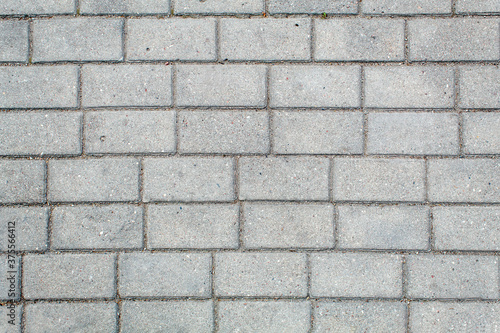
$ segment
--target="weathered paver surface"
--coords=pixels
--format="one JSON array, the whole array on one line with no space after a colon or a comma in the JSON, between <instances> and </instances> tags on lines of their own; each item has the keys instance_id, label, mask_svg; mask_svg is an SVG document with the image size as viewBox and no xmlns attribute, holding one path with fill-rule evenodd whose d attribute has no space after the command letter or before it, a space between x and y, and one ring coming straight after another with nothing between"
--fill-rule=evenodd
<instances>
[{"instance_id":1,"label":"weathered paver surface","mask_svg":"<svg viewBox=\"0 0 500 333\"><path fill-rule=\"evenodd\" d=\"M500 333L500 0L0 0L0 333L71 332L214 332L301 333L316 332L439 333L443 332Z\"/></svg>"}]
</instances>

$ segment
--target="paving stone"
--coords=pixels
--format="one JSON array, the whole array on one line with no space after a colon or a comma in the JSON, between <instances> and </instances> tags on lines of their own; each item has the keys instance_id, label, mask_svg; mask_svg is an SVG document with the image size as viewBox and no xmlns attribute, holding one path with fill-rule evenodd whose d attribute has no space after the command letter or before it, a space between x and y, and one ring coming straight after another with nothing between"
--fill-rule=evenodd
<instances>
[{"instance_id":1,"label":"paving stone","mask_svg":"<svg viewBox=\"0 0 500 333\"><path fill-rule=\"evenodd\" d=\"M0 300L5 301L16 301L20 299L21 275L21 257L11 252L8 254L0 254L0 272L2 279L0 285ZM4 242L7 243L7 238L5 238ZM23 289L24 296L26 295Z\"/></svg>"},{"instance_id":2,"label":"paving stone","mask_svg":"<svg viewBox=\"0 0 500 333\"><path fill-rule=\"evenodd\" d=\"M21 333L21 319L22 315L23 307L22 305L16 305L11 303L11 304L0 305L0 316L5 319L0 322L0 330L5 333Z\"/></svg>"},{"instance_id":3,"label":"paving stone","mask_svg":"<svg viewBox=\"0 0 500 333\"><path fill-rule=\"evenodd\" d=\"M279 297L292 296L303 297L307 295L307 286L306 255L301 253L226 253L216 253L215 258L215 269L214 288L216 296L258 296Z\"/></svg>"},{"instance_id":4,"label":"paving stone","mask_svg":"<svg viewBox=\"0 0 500 333\"><path fill-rule=\"evenodd\" d=\"M149 296L156 297L171 297L176 296L183 297L187 296L198 297L210 297L211 293L211 255L208 253L126 253L120 254L119 261L119 292L122 297L145 297Z\"/></svg>"},{"instance_id":5,"label":"paving stone","mask_svg":"<svg viewBox=\"0 0 500 333\"><path fill-rule=\"evenodd\" d=\"M237 18L227 18L220 21L220 56L222 59L237 60L255 60L268 61L291 60L309 60L311 56L310 52L311 28L311 20L307 18L287 18L283 19L265 18L260 18L248 20L244 20Z\"/></svg>"},{"instance_id":6,"label":"paving stone","mask_svg":"<svg viewBox=\"0 0 500 333\"><path fill-rule=\"evenodd\" d=\"M206 333L213 332L213 301L123 301L121 313L121 328L122 332L146 332L150 331L159 332L178 332L184 330L184 332L195 332Z\"/></svg>"},{"instance_id":7,"label":"paving stone","mask_svg":"<svg viewBox=\"0 0 500 333\"><path fill-rule=\"evenodd\" d=\"M51 233L52 237L50 246L54 249L102 249L125 248L142 248L143 218L142 208L136 206L126 205L93 206L87 205L82 206L64 206L54 207L51 216Z\"/></svg>"},{"instance_id":8,"label":"paving stone","mask_svg":"<svg viewBox=\"0 0 500 333\"><path fill-rule=\"evenodd\" d=\"M44 183L45 179L45 162L40 160L0 160L0 203L41 203L45 201L45 188Z\"/></svg>"},{"instance_id":9,"label":"paving stone","mask_svg":"<svg viewBox=\"0 0 500 333\"><path fill-rule=\"evenodd\" d=\"M400 297L402 294L402 261L400 255L367 253L318 253L310 255L311 279L311 285L310 292L313 297Z\"/></svg>"},{"instance_id":10,"label":"paving stone","mask_svg":"<svg viewBox=\"0 0 500 333\"><path fill-rule=\"evenodd\" d=\"M122 49L122 27L124 23L122 19L116 18L99 18L81 17L73 18L55 18L39 20L35 20L32 25L33 43L33 62L62 61L94 61L119 60L123 58Z\"/></svg>"},{"instance_id":11,"label":"paving stone","mask_svg":"<svg viewBox=\"0 0 500 333\"><path fill-rule=\"evenodd\" d=\"M268 11L272 14L324 14L322 13L331 14L353 14L357 13L358 0L341 0L335 1L313 0L268 0Z\"/></svg>"},{"instance_id":12,"label":"paving stone","mask_svg":"<svg viewBox=\"0 0 500 333\"><path fill-rule=\"evenodd\" d=\"M415 61L453 61L464 60L469 61L492 60L499 60L500 47L498 21L489 19L472 19L468 18L460 19L455 18L451 19L443 19L426 18L422 19L410 20L408 23L409 59Z\"/></svg>"},{"instance_id":13,"label":"paving stone","mask_svg":"<svg viewBox=\"0 0 500 333\"><path fill-rule=\"evenodd\" d=\"M424 1L416 0L404 0L400 1L382 0L363 0L361 3L361 9L364 14L400 14L404 15L419 14L451 14L451 4L449 1L441 0L428 0Z\"/></svg>"},{"instance_id":14,"label":"paving stone","mask_svg":"<svg viewBox=\"0 0 500 333\"><path fill-rule=\"evenodd\" d=\"M270 73L270 107L277 107L358 107L360 104L360 66L342 66L296 65L292 66L286 65L271 66Z\"/></svg>"},{"instance_id":15,"label":"paving stone","mask_svg":"<svg viewBox=\"0 0 500 333\"><path fill-rule=\"evenodd\" d=\"M456 5L456 12L459 13L500 13L500 3L495 0L485 0L481 1L467 0L457 0Z\"/></svg>"},{"instance_id":16,"label":"paving stone","mask_svg":"<svg viewBox=\"0 0 500 333\"><path fill-rule=\"evenodd\" d=\"M439 250L475 250L496 251L500 250L500 207L475 207L471 206L467 207L459 207L455 206L447 207L437 206L432 208L433 220L433 229L435 248Z\"/></svg>"},{"instance_id":17,"label":"paving stone","mask_svg":"<svg viewBox=\"0 0 500 333\"><path fill-rule=\"evenodd\" d=\"M193 0L175 0L174 7L174 13L177 14L261 14L264 10L264 0L209 0L205 1Z\"/></svg>"},{"instance_id":18,"label":"paving stone","mask_svg":"<svg viewBox=\"0 0 500 333\"><path fill-rule=\"evenodd\" d=\"M383 206L342 205L338 207L337 238L337 248L370 249L394 249L425 250L429 249L430 228L429 219L429 209L424 206L409 206L405 205Z\"/></svg>"},{"instance_id":19,"label":"paving stone","mask_svg":"<svg viewBox=\"0 0 500 333\"><path fill-rule=\"evenodd\" d=\"M39 333L46 332L62 333L63 332L82 332L111 333L117 331L117 318L116 320L117 307L116 303L51 303L42 302L27 305L25 312L25 328L27 332Z\"/></svg>"},{"instance_id":20,"label":"paving stone","mask_svg":"<svg viewBox=\"0 0 500 333\"><path fill-rule=\"evenodd\" d=\"M6 66L0 67L0 108L52 108L77 107L77 79L78 71L77 66L69 65L62 65L60 66L31 66L27 67L15 66Z\"/></svg>"},{"instance_id":21,"label":"paving stone","mask_svg":"<svg viewBox=\"0 0 500 333\"><path fill-rule=\"evenodd\" d=\"M221 301L218 305L218 332L285 332L296 333L307 332L310 328L310 302L302 301L295 302L291 301L237 301Z\"/></svg>"},{"instance_id":22,"label":"paving stone","mask_svg":"<svg viewBox=\"0 0 500 333\"><path fill-rule=\"evenodd\" d=\"M466 67L461 67L459 72L460 92L460 97L459 106L463 108L500 108L500 96L498 92L500 89L500 68L492 66L468 66Z\"/></svg>"},{"instance_id":23,"label":"paving stone","mask_svg":"<svg viewBox=\"0 0 500 333\"><path fill-rule=\"evenodd\" d=\"M240 154L246 154L267 153L269 150L269 129L268 112L263 112L246 110L238 111L224 111L216 110L214 111L180 111L178 132L179 142L179 151L183 153L191 153Z\"/></svg>"},{"instance_id":24,"label":"paving stone","mask_svg":"<svg viewBox=\"0 0 500 333\"><path fill-rule=\"evenodd\" d=\"M404 20L400 19L370 19L348 18L335 18L327 20L321 19L314 20L315 27L314 58L316 60L323 61L327 60L332 61L404 61Z\"/></svg>"},{"instance_id":25,"label":"paving stone","mask_svg":"<svg viewBox=\"0 0 500 333\"><path fill-rule=\"evenodd\" d=\"M0 113L0 155L48 155L52 154L63 155L75 155L80 154L82 150L81 145L80 132L82 117L80 112L14 112L8 112L4 113Z\"/></svg>"},{"instance_id":26,"label":"paving stone","mask_svg":"<svg viewBox=\"0 0 500 333\"><path fill-rule=\"evenodd\" d=\"M238 205L225 205L149 205L147 211L147 236L149 248L237 248L239 244L239 209Z\"/></svg>"},{"instance_id":27,"label":"paving stone","mask_svg":"<svg viewBox=\"0 0 500 333\"><path fill-rule=\"evenodd\" d=\"M439 202L500 202L500 165L497 160L489 159L437 159L428 161L428 195L430 201Z\"/></svg>"},{"instance_id":28,"label":"paving stone","mask_svg":"<svg viewBox=\"0 0 500 333\"><path fill-rule=\"evenodd\" d=\"M498 130L500 127L500 112L476 112L472 113L463 113L463 123L462 127L463 135L463 144L464 152L470 154L500 154L500 137L498 134Z\"/></svg>"},{"instance_id":29,"label":"paving stone","mask_svg":"<svg viewBox=\"0 0 500 333\"><path fill-rule=\"evenodd\" d=\"M0 15L37 15L60 14L73 14L75 11L75 5L74 0L5 0L0 3Z\"/></svg>"},{"instance_id":30,"label":"paving stone","mask_svg":"<svg viewBox=\"0 0 500 333\"><path fill-rule=\"evenodd\" d=\"M64 299L113 298L115 295L115 267L116 255L104 253L81 254L69 253L64 254L28 254L23 257L23 295L25 299Z\"/></svg>"},{"instance_id":31,"label":"paving stone","mask_svg":"<svg viewBox=\"0 0 500 333\"><path fill-rule=\"evenodd\" d=\"M282 154L361 154L363 151L363 114L359 112L315 111L305 111L292 112L282 111L273 113L273 124L272 128L273 138L273 148L275 153Z\"/></svg>"},{"instance_id":32,"label":"paving stone","mask_svg":"<svg viewBox=\"0 0 500 333\"><path fill-rule=\"evenodd\" d=\"M26 62L28 59L28 21L11 21L5 20L0 22L0 44L2 47L0 50L0 62Z\"/></svg>"},{"instance_id":33,"label":"paving stone","mask_svg":"<svg viewBox=\"0 0 500 333\"><path fill-rule=\"evenodd\" d=\"M143 164L144 174L143 179L144 185L143 194L145 202L152 201L231 201L235 199L234 188L234 160L230 158L214 157L183 157L179 158L148 158L144 160Z\"/></svg>"},{"instance_id":34,"label":"paving stone","mask_svg":"<svg viewBox=\"0 0 500 333\"><path fill-rule=\"evenodd\" d=\"M243 239L245 248L332 248L334 245L334 213L333 206L328 204L315 205L309 204L269 204L249 203L244 205L244 216Z\"/></svg>"},{"instance_id":35,"label":"paving stone","mask_svg":"<svg viewBox=\"0 0 500 333\"><path fill-rule=\"evenodd\" d=\"M360 201L423 201L425 197L425 190L424 185L425 171L424 160L395 158L364 158L360 159L354 158L338 158L333 161L333 196L335 200Z\"/></svg>"},{"instance_id":36,"label":"paving stone","mask_svg":"<svg viewBox=\"0 0 500 333\"><path fill-rule=\"evenodd\" d=\"M406 332L406 308L404 304L400 302L370 301L348 301L332 302L323 301L315 303L317 305L313 307L315 320L313 332L366 332L381 333L386 332L401 333Z\"/></svg>"},{"instance_id":37,"label":"paving stone","mask_svg":"<svg viewBox=\"0 0 500 333\"><path fill-rule=\"evenodd\" d=\"M47 241L48 237L47 233L49 213L48 207L0 207L0 235L4 241L0 243L0 251L8 251L10 246L17 251L39 251L47 249ZM9 238L9 229L14 231L15 239L15 243L8 243ZM13 226L11 222L15 222Z\"/></svg>"},{"instance_id":38,"label":"paving stone","mask_svg":"<svg viewBox=\"0 0 500 333\"><path fill-rule=\"evenodd\" d=\"M132 19L127 21L127 56L129 60L216 60L216 20L212 18L200 19L192 19L174 18L158 20L156 17L151 19Z\"/></svg>"},{"instance_id":39,"label":"paving stone","mask_svg":"<svg viewBox=\"0 0 500 333\"><path fill-rule=\"evenodd\" d=\"M449 108L453 107L454 101L454 88L453 69L441 67L421 66L402 67L390 66L380 66L378 67L365 67L365 107L384 108Z\"/></svg>"},{"instance_id":40,"label":"paving stone","mask_svg":"<svg viewBox=\"0 0 500 333\"><path fill-rule=\"evenodd\" d=\"M309 157L243 157L239 159L239 198L242 200L328 200L328 178L329 160L325 158Z\"/></svg>"},{"instance_id":41,"label":"paving stone","mask_svg":"<svg viewBox=\"0 0 500 333\"><path fill-rule=\"evenodd\" d=\"M176 129L175 118L176 116L174 111L162 111L147 110L141 111L131 110L125 111L106 111L88 112L85 116L85 148L86 152L91 154L122 153L171 153L175 152L176 141L175 134Z\"/></svg>"},{"instance_id":42,"label":"paving stone","mask_svg":"<svg viewBox=\"0 0 500 333\"><path fill-rule=\"evenodd\" d=\"M459 150L459 130L458 115L454 113L408 112L391 112L383 113L373 112L368 115L368 125L367 152L371 154L403 154L407 155L458 154Z\"/></svg>"},{"instance_id":43,"label":"paving stone","mask_svg":"<svg viewBox=\"0 0 500 333\"><path fill-rule=\"evenodd\" d=\"M109 106L169 106L172 104L171 71L171 67L166 65L132 64L127 64L123 65L84 65L82 71L82 105L86 107Z\"/></svg>"},{"instance_id":44,"label":"paving stone","mask_svg":"<svg viewBox=\"0 0 500 333\"><path fill-rule=\"evenodd\" d=\"M410 302L410 309L409 326L412 332L418 333L431 332L496 332L500 326L500 305L496 303L466 302L467 303L431 301L433 302Z\"/></svg>"},{"instance_id":45,"label":"paving stone","mask_svg":"<svg viewBox=\"0 0 500 333\"><path fill-rule=\"evenodd\" d=\"M266 104L266 93L265 89L266 73L266 67L262 65L176 65L176 84L175 88L176 102L178 106L210 106L215 107L220 106L243 107L264 107Z\"/></svg>"},{"instance_id":46,"label":"paving stone","mask_svg":"<svg viewBox=\"0 0 500 333\"><path fill-rule=\"evenodd\" d=\"M133 201L138 199L139 195L139 160L132 158L107 158L105 159L65 160L50 160L48 169L49 179L48 178L49 197L49 201L62 202L95 201Z\"/></svg>"},{"instance_id":47,"label":"paving stone","mask_svg":"<svg viewBox=\"0 0 500 333\"><path fill-rule=\"evenodd\" d=\"M498 263L498 259L493 256L461 255L432 255L421 254L417 255L409 255L406 259L408 270L407 274L408 296L412 298L475 298L494 299L499 297L499 290L498 286L499 280Z\"/></svg>"},{"instance_id":48,"label":"paving stone","mask_svg":"<svg viewBox=\"0 0 500 333\"><path fill-rule=\"evenodd\" d=\"M83 14L170 14L170 0L163 0L159 1L153 0L79 0L80 12Z\"/></svg>"}]
</instances>

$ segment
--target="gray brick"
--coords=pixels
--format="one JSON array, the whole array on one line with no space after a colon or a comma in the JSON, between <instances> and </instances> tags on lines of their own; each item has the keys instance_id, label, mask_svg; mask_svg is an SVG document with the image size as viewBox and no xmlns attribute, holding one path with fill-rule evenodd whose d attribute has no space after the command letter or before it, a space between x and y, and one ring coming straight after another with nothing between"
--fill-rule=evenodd
<instances>
[{"instance_id":1,"label":"gray brick","mask_svg":"<svg viewBox=\"0 0 500 333\"><path fill-rule=\"evenodd\" d=\"M326 111L288 112L284 111L282 112L275 112L273 118L273 132L274 152L280 154L361 154L363 151L363 114L360 112L336 112Z\"/></svg>"},{"instance_id":2,"label":"gray brick","mask_svg":"<svg viewBox=\"0 0 500 333\"><path fill-rule=\"evenodd\" d=\"M438 160L430 160L428 166L428 195L430 201L441 202L500 202L500 165L496 159L440 159Z\"/></svg>"},{"instance_id":3,"label":"gray brick","mask_svg":"<svg viewBox=\"0 0 500 333\"><path fill-rule=\"evenodd\" d=\"M75 12L75 5L74 0L7 0L3 0L0 4L0 15L17 15L58 14L71 14Z\"/></svg>"},{"instance_id":4,"label":"gray brick","mask_svg":"<svg viewBox=\"0 0 500 333\"><path fill-rule=\"evenodd\" d=\"M8 251L8 245L9 247L8 238L9 233L8 228L10 222L14 222L15 246L15 250L20 251L34 251L45 250L47 247L47 232L49 212L48 207L0 207L0 235L4 241L0 245L0 251Z\"/></svg>"},{"instance_id":5,"label":"gray brick","mask_svg":"<svg viewBox=\"0 0 500 333\"><path fill-rule=\"evenodd\" d=\"M28 59L28 21L6 21L0 21L0 44L2 47L0 50L0 62L26 62Z\"/></svg>"},{"instance_id":6,"label":"gray brick","mask_svg":"<svg viewBox=\"0 0 500 333\"><path fill-rule=\"evenodd\" d=\"M370 19L348 18L336 18L327 20L321 19L315 19L315 31L314 56L315 60L346 61L402 61L404 58L404 20L400 19Z\"/></svg>"},{"instance_id":7,"label":"gray brick","mask_svg":"<svg viewBox=\"0 0 500 333\"><path fill-rule=\"evenodd\" d=\"M182 157L180 158L148 158L144 160L144 186L144 201L231 201L235 199L234 188L234 160L229 158L213 157L206 158L202 157Z\"/></svg>"},{"instance_id":8,"label":"gray brick","mask_svg":"<svg viewBox=\"0 0 500 333\"><path fill-rule=\"evenodd\" d=\"M45 165L44 161L38 160L0 160L0 203L40 203L45 201L45 188L44 184L45 172Z\"/></svg>"},{"instance_id":9,"label":"gray brick","mask_svg":"<svg viewBox=\"0 0 500 333\"><path fill-rule=\"evenodd\" d=\"M498 282L499 284L498 259L492 256L458 255L422 255L409 255L406 260L408 269L407 279L408 283L408 296L412 298L477 298L494 299L499 297Z\"/></svg>"},{"instance_id":10,"label":"gray brick","mask_svg":"<svg viewBox=\"0 0 500 333\"><path fill-rule=\"evenodd\" d=\"M211 255L206 253L126 253L120 255L119 262L119 292L121 296L134 296L141 297L145 296L162 297L179 296L210 297L211 292L210 288L211 284Z\"/></svg>"},{"instance_id":11,"label":"gray brick","mask_svg":"<svg viewBox=\"0 0 500 333\"><path fill-rule=\"evenodd\" d=\"M117 307L116 303L51 303L41 302L27 305L25 311L25 328L27 332L39 333L46 332L60 333L67 332L84 332L107 333L116 332L117 326L117 318L116 320Z\"/></svg>"},{"instance_id":12,"label":"gray brick","mask_svg":"<svg viewBox=\"0 0 500 333\"><path fill-rule=\"evenodd\" d=\"M250 203L244 205L244 218L243 241L246 248L332 248L334 245L334 215L333 206L328 204L314 205L308 204L304 205L290 204L266 204Z\"/></svg>"},{"instance_id":13,"label":"gray brick","mask_svg":"<svg viewBox=\"0 0 500 333\"><path fill-rule=\"evenodd\" d=\"M269 129L268 112L263 112L246 110L238 111L229 111L225 112L217 110L215 111L180 111L179 116L179 151L185 153L215 153L242 154L265 153L269 152Z\"/></svg>"},{"instance_id":14,"label":"gray brick","mask_svg":"<svg viewBox=\"0 0 500 333\"><path fill-rule=\"evenodd\" d=\"M480 1L470 0L457 0L456 5L456 9L457 13L500 13L500 3L496 0L484 0Z\"/></svg>"},{"instance_id":15,"label":"gray brick","mask_svg":"<svg viewBox=\"0 0 500 333\"><path fill-rule=\"evenodd\" d=\"M423 201L425 196L424 180L425 174L424 160L393 158L395 159L367 158L360 159L350 158L336 158L333 163L333 197L337 200L360 201Z\"/></svg>"},{"instance_id":16,"label":"gray brick","mask_svg":"<svg viewBox=\"0 0 500 333\"><path fill-rule=\"evenodd\" d=\"M81 14L170 14L170 0L164 0L160 1L152 0L79 0L80 10Z\"/></svg>"},{"instance_id":17,"label":"gray brick","mask_svg":"<svg viewBox=\"0 0 500 333\"><path fill-rule=\"evenodd\" d=\"M214 18L198 19L191 19L175 18L158 20L156 17L152 19L132 19L127 22L127 58L133 60L216 60L216 22Z\"/></svg>"},{"instance_id":18,"label":"gray brick","mask_svg":"<svg viewBox=\"0 0 500 333\"><path fill-rule=\"evenodd\" d=\"M463 145L465 153L472 154L500 154L500 137L498 134L498 130L500 127L500 112L491 113L483 112L463 113Z\"/></svg>"},{"instance_id":19,"label":"gray brick","mask_svg":"<svg viewBox=\"0 0 500 333\"><path fill-rule=\"evenodd\" d=\"M500 94L498 93L500 90L500 68L493 66L469 66L465 67L461 67L459 75L460 89L459 87L460 97L459 106L463 108L500 108Z\"/></svg>"},{"instance_id":20,"label":"gray brick","mask_svg":"<svg viewBox=\"0 0 500 333\"><path fill-rule=\"evenodd\" d=\"M9 254L0 254L0 275L2 278L0 285L0 300L11 301L19 300L20 296L21 279L20 270L21 257L11 253ZM8 242L8 238L5 238L4 242L7 243ZM24 296L26 295L24 292Z\"/></svg>"},{"instance_id":21,"label":"gray brick","mask_svg":"<svg viewBox=\"0 0 500 333\"><path fill-rule=\"evenodd\" d=\"M329 160L325 158L307 157L244 157L239 159L240 179L240 191L239 197L243 200L328 200L328 178Z\"/></svg>"},{"instance_id":22,"label":"gray brick","mask_svg":"<svg viewBox=\"0 0 500 333\"><path fill-rule=\"evenodd\" d=\"M467 207L441 207L437 206L432 209L433 219L433 229L435 248L439 250L475 250L496 251L500 250L500 207L475 207L471 206Z\"/></svg>"},{"instance_id":23,"label":"gray brick","mask_svg":"<svg viewBox=\"0 0 500 333\"><path fill-rule=\"evenodd\" d=\"M82 103L84 107L111 106L169 106L172 104L171 71L171 67L164 65L126 64L124 65L84 65L82 72Z\"/></svg>"},{"instance_id":24,"label":"gray brick","mask_svg":"<svg viewBox=\"0 0 500 333\"><path fill-rule=\"evenodd\" d=\"M88 112L85 116L85 148L86 152L91 154L114 153L171 153L175 152L176 141L175 134L175 112L162 110L158 111L148 110L142 111L128 110L126 111L108 111Z\"/></svg>"},{"instance_id":25,"label":"gray brick","mask_svg":"<svg viewBox=\"0 0 500 333\"><path fill-rule=\"evenodd\" d=\"M264 253L217 253L215 256L215 294L219 296L268 296L272 297L293 296L306 296L307 290L306 255L301 253Z\"/></svg>"},{"instance_id":26,"label":"gray brick","mask_svg":"<svg viewBox=\"0 0 500 333\"><path fill-rule=\"evenodd\" d=\"M469 302L464 303L452 302L442 302L434 301L432 302L410 302L410 309L409 326L412 332L418 333L435 332L460 332L464 333L469 332L498 332L500 325L500 304L496 303L491 303Z\"/></svg>"},{"instance_id":27,"label":"gray brick","mask_svg":"<svg viewBox=\"0 0 500 333\"><path fill-rule=\"evenodd\" d=\"M77 78L78 70L77 66L69 65L63 65L61 66L44 66L14 67L10 66L0 67L0 108L52 108L77 107Z\"/></svg>"},{"instance_id":28,"label":"gray brick","mask_svg":"<svg viewBox=\"0 0 500 333\"><path fill-rule=\"evenodd\" d=\"M80 134L82 114L70 112L5 112L0 114L0 155L40 155L61 154L76 155L82 152Z\"/></svg>"},{"instance_id":29,"label":"gray brick","mask_svg":"<svg viewBox=\"0 0 500 333\"><path fill-rule=\"evenodd\" d=\"M68 160L50 160L48 170L49 177L48 181L49 195L49 200L59 202L92 201L130 201L137 200L139 195L139 164L137 159L127 158L108 158L104 159Z\"/></svg>"},{"instance_id":30,"label":"gray brick","mask_svg":"<svg viewBox=\"0 0 500 333\"><path fill-rule=\"evenodd\" d=\"M402 294L402 262L401 255L365 253L321 253L319 254L311 254L310 258L311 272L311 296L318 297L400 297Z\"/></svg>"},{"instance_id":31,"label":"gray brick","mask_svg":"<svg viewBox=\"0 0 500 333\"><path fill-rule=\"evenodd\" d=\"M453 68L424 66L396 67L389 66L385 67L365 67L365 107L394 108L449 108L453 107L454 99L454 87Z\"/></svg>"},{"instance_id":32,"label":"gray brick","mask_svg":"<svg viewBox=\"0 0 500 333\"><path fill-rule=\"evenodd\" d=\"M299 65L293 66L281 65L271 67L270 74L270 103L271 107L358 107L360 104L360 66L337 66Z\"/></svg>"},{"instance_id":33,"label":"gray brick","mask_svg":"<svg viewBox=\"0 0 500 333\"><path fill-rule=\"evenodd\" d=\"M368 129L367 152L371 154L396 154L421 155L444 154L458 154L459 150L459 136L458 115L453 113L410 112L392 113L394 112L382 113L376 113L368 114Z\"/></svg>"},{"instance_id":34,"label":"gray brick","mask_svg":"<svg viewBox=\"0 0 500 333\"><path fill-rule=\"evenodd\" d=\"M147 236L149 248L238 248L239 226L239 205L149 205L147 217Z\"/></svg>"},{"instance_id":35,"label":"gray brick","mask_svg":"<svg viewBox=\"0 0 500 333\"><path fill-rule=\"evenodd\" d=\"M123 20L111 18L98 18L81 17L77 18L55 18L39 20L35 20L32 25L33 37L33 62L54 61L87 61L110 60L118 60L122 59L122 32Z\"/></svg>"},{"instance_id":36,"label":"gray brick","mask_svg":"<svg viewBox=\"0 0 500 333\"><path fill-rule=\"evenodd\" d=\"M142 234L143 230L142 215L142 208L137 206L125 205L93 206L87 205L85 206L64 206L54 207L52 212L51 219L52 223L51 230L51 245L53 249L101 249L124 248L142 248Z\"/></svg>"},{"instance_id":37,"label":"gray brick","mask_svg":"<svg viewBox=\"0 0 500 333\"><path fill-rule=\"evenodd\" d=\"M268 9L271 14L278 14L282 13L287 14L320 14L324 13L331 14L353 14L357 13L358 0L340 0L336 1L314 0L268 0Z\"/></svg>"},{"instance_id":38,"label":"gray brick","mask_svg":"<svg viewBox=\"0 0 500 333\"><path fill-rule=\"evenodd\" d=\"M125 333L154 331L157 332L177 332L182 329L185 332L191 332L208 333L213 331L213 301L123 301L121 313L121 331Z\"/></svg>"},{"instance_id":39,"label":"gray brick","mask_svg":"<svg viewBox=\"0 0 500 333\"><path fill-rule=\"evenodd\" d=\"M176 65L176 84L175 88L176 100L177 105L182 106L201 106L264 107L266 104L266 93L265 89L266 73L266 67L262 65Z\"/></svg>"},{"instance_id":40,"label":"gray brick","mask_svg":"<svg viewBox=\"0 0 500 333\"><path fill-rule=\"evenodd\" d=\"M22 305L8 304L0 305L0 316L5 319L0 322L0 331L6 333L21 333L21 319L22 315L23 307Z\"/></svg>"},{"instance_id":41,"label":"gray brick","mask_svg":"<svg viewBox=\"0 0 500 333\"><path fill-rule=\"evenodd\" d=\"M115 296L115 264L116 256L113 254L100 253L84 254L29 254L23 257L23 294L26 299L63 299L111 298Z\"/></svg>"},{"instance_id":42,"label":"gray brick","mask_svg":"<svg viewBox=\"0 0 500 333\"><path fill-rule=\"evenodd\" d=\"M498 21L489 19L473 19L467 18L459 19L455 18L449 19L442 19L426 18L408 21L409 59L415 61L442 61L473 60L477 61L482 60L498 60L500 48Z\"/></svg>"},{"instance_id":43,"label":"gray brick","mask_svg":"<svg viewBox=\"0 0 500 333\"><path fill-rule=\"evenodd\" d=\"M308 332L310 325L310 306L309 302L301 301L255 301L238 300L234 301L220 301L218 307L218 332L224 333L237 332L282 332L297 333Z\"/></svg>"},{"instance_id":44,"label":"gray brick","mask_svg":"<svg viewBox=\"0 0 500 333\"><path fill-rule=\"evenodd\" d=\"M311 56L310 52L311 26L311 20L307 18L290 18L280 19L268 18L245 20L238 18L221 19L220 28L220 56L222 59L237 60L260 60L265 61L288 60L309 60Z\"/></svg>"},{"instance_id":45,"label":"gray brick","mask_svg":"<svg viewBox=\"0 0 500 333\"><path fill-rule=\"evenodd\" d=\"M174 6L174 13L177 14L261 14L264 10L264 0L210 0L206 1L192 0L176 0Z\"/></svg>"},{"instance_id":46,"label":"gray brick","mask_svg":"<svg viewBox=\"0 0 500 333\"><path fill-rule=\"evenodd\" d=\"M429 218L429 208L422 206L408 206L404 205L388 206L338 206L337 245L338 248L371 249L396 249L425 250L429 248L430 229Z\"/></svg>"},{"instance_id":47,"label":"gray brick","mask_svg":"<svg viewBox=\"0 0 500 333\"><path fill-rule=\"evenodd\" d=\"M413 14L451 14L451 2L446 0L428 0L424 1L418 0L402 0L398 1L384 0L363 0L361 3L362 12L366 14L400 14L404 15Z\"/></svg>"},{"instance_id":48,"label":"gray brick","mask_svg":"<svg viewBox=\"0 0 500 333\"><path fill-rule=\"evenodd\" d=\"M404 304L400 302L370 301L352 301L330 302L317 302L314 308L314 316L315 322L313 332L344 332L348 329L352 332L363 332L382 333L386 332L399 333L406 332L406 308Z\"/></svg>"}]
</instances>

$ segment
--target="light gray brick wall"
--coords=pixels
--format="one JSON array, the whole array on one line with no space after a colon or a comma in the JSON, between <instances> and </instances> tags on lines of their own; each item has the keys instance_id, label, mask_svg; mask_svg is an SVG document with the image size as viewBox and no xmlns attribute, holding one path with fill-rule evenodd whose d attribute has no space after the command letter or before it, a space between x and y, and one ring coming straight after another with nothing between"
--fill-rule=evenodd
<instances>
[{"instance_id":1,"label":"light gray brick wall","mask_svg":"<svg viewBox=\"0 0 500 333\"><path fill-rule=\"evenodd\" d=\"M115 278L115 267L116 255L107 253L77 254L72 253L60 254L51 254L29 254L23 257L23 295L25 299L82 299L105 298L114 298L116 293Z\"/></svg>"},{"instance_id":2,"label":"light gray brick wall","mask_svg":"<svg viewBox=\"0 0 500 333\"><path fill-rule=\"evenodd\" d=\"M41 203L45 201L45 162L40 160L0 160L0 203Z\"/></svg>"},{"instance_id":3,"label":"light gray brick wall","mask_svg":"<svg viewBox=\"0 0 500 333\"><path fill-rule=\"evenodd\" d=\"M2 45L0 52L0 62L26 62L28 59L28 27L29 23L27 21L9 20L0 21L0 45Z\"/></svg>"},{"instance_id":4,"label":"light gray brick wall","mask_svg":"<svg viewBox=\"0 0 500 333\"><path fill-rule=\"evenodd\" d=\"M132 19L127 21L127 56L129 60L199 60L212 61L216 60L216 22L214 18L196 19L185 19L177 18L160 20L159 19Z\"/></svg>"},{"instance_id":5,"label":"light gray brick wall","mask_svg":"<svg viewBox=\"0 0 500 333\"><path fill-rule=\"evenodd\" d=\"M123 57L122 50L122 31L123 19L116 18L75 18L56 18L36 20L32 23L33 45L33 54L32 58L33 62L64 61L80 61L119 60Z\"/></svg>"}]
</instances>

